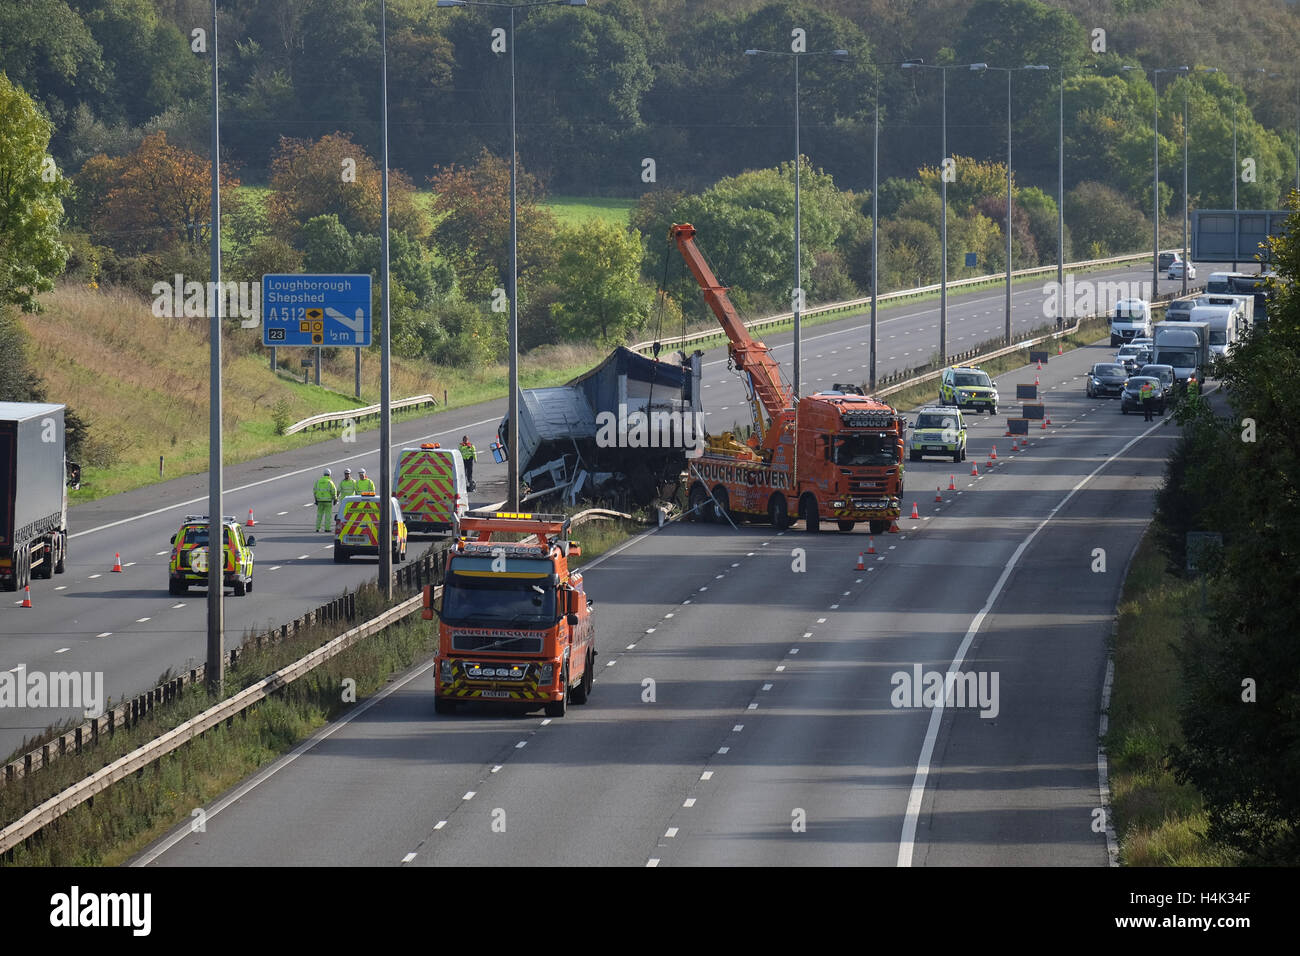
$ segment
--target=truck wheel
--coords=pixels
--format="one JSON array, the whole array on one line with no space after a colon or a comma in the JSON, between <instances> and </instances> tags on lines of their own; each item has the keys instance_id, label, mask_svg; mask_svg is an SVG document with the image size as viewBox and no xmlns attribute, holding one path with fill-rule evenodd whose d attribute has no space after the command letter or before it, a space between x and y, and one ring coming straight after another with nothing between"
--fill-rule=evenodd
<instances>
[{"instance_id":1,"label":"truck wheel","mask_svg":"<svg viewBox=\"0 0 1300 956\"><path fill-rule=\"evenodd\" d=\"M842 532L851 532L854 528L857 522L853 521L852 520L842 520L837 520L838 529Z\"/></svg>"},{"instance_id":2,"label":"truck wheel","mask_svg":"<svg viewBox=\"0 0 1300 956\"><path fill-rule=\"evenodd\" d=\"M691 488L688 499L688 504L693 513L693 520L700 522L709 522L712 517L712 506L709 500L707 492L702 484L697 481Z\"/></svg>"},{"instance_id":3,"label":"truck wheel","mask_svg":"<svg viewBox=\"0 0 1300 956\"><path fill-rule=\"evenodd\" d=\"M870 531L873 535L886 534L890 525L890 521L880 520L873 520L868 523Z\"/></svg>"},{"instance_id":4,"label":"truck wheel","mask_svg":"<svg viewBox=\"0 0 1300 956\"><path fill-rule=\"evenodd\" d=\"M236 578L233 582L233 592L235 596L245 596L247 592L247 588L244 580L240 578Z\"/></svg>"},{"instance_id":5,"label":"truck wheel","mask_svg":"<svg viewBox=\"0 0 1300 956\"><path fill-rule=\"evenodd\" d=\"M565 664L562 674L561 686L563 690L563 697L560 701L547 702L544 707L545 716L553 718L566 716L569 693L569 674L568 665Z\"/></svg>"},{"instance_id":6,"label":"truck wheel","mask_svg":"<svg viewBox=\"0 0 1300 956\"><path fill-rule=\"evenodd\" d=\"M713 508L714 520L720 523L726 523L729 515L734 521L734 516L730 515L729 501L729 497L725 487L718 485L713 490Z\"/></svg>"},{"instance_id":7,"label":"truck wheel","mask_svg":"<svg viewBox=\"0 0 1300 956\"><path fill-rule=\"evenodd\" d=\"M251 593L253 590L253 586L254 582L253 577L250 573L247 583L246 588L247 592Z\"/></svg>"},{"instance_id":8,"label":"truck wheel","mask_svg":"<svg viewBox=\"0 0 1300 956\"><path fill-rule=\"evenodd\" d=\"M800 502L800 517L805 523L805 532L810 533L818 533L820 529L820 518L816 499L811 495L805 495Z\"/></svg>"},{"instance_id":9,"label":"truck wheel","mask_svg":"<svg viewBox=\"0 0 1300 956\"><path fill-rule=\"evenodd\" d=\"M65 533L60 533L57 537L58 546L57 551L57 556L54 565L54 573L59 574L65 573L65 564L67 548L67 537Z\"/></svg>"},{"instance_id":10,"label":"truck wheel","mask_svg":"<svg viewBox=\"0 0 1300 956\"><path fill-rule=\"evenodd\" d=\"M56 546L53 537L48 546L42 549L42 559L39 567L35 569L33 577L39 579L52 579L53 571L54 551Z\"/></svg>"},{"instance_id":11,"label":"truck wheel","mask_svg":"<svg viewBox=\"0 0 1300 956\"><path fill-rule=\"evenodd\" d=\"M457 701L453 699L439 696L435 696L434 708L436 714L445 715L454 714L457 706Z\"/></svg>"},{"instance_id":12,"label":"truck wheel","mask_svg":"<svg viewBox=\"0 0 1300 956\"><path fill-rule=\"evenodd\" d=\"M594 679L595 662L593 653L589 650L587 655L584 674L578 686L573 689L573 702L578 705L584 705L588 702Z\"/></svg>"},{"instance_id":13,"label":"truck wheel","mask_svg":"<svg viewBox=\"0 0 1300 956\"><path fill-rule=\"evenodd\" d=\"M775 530L786 530L790 524L788 512L788 505L784 494L778 492L772 495L768 504L768 514L769 522Z\"/></svg>"}]
</instances>

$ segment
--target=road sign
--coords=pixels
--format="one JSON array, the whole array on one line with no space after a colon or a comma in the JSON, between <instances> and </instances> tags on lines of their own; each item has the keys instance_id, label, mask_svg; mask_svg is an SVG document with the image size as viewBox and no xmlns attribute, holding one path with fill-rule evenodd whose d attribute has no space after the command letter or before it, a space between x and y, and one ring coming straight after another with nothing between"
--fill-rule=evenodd
<instances>
[{"instance_id":1,"label":"road sign","mask_svg":"<svg viewBox=\"0 0 1300 956\"><path fill-rule=\"evenodd\" d=\"M1285 233L1284 225L1291 213L1287 210L1198 210L1193 212L1191 239L1191 254L1193 262L1253 262L1258 253L1265 262L1270 260L1269 250L1263 243L1270 236L1279 236Z\"/></svg>"},{"instance_id":2,"label":"road sign","mask_svg":"<svg viewBox=\"0 0 1300 956\"><path fill-rule=\"evenodd\" d=\"M263 344L271 346L361 347L371 344L371 275L268 274L261 277Z\"/></svg>"}]
</instances>

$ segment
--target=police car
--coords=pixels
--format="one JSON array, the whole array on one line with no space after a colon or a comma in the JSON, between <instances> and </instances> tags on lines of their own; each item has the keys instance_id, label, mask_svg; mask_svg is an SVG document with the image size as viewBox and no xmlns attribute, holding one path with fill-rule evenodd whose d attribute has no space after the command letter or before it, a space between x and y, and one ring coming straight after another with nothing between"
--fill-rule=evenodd
<instances>
[{"instance_id":1,"label":"police car","mask_svg":"<svg viewBox=\"0 0 1300 956\"><path fill-rule=\"evenodd\" d=\"M380 512L381 502L376 492L365 492L358 495L345 496L340 502L335 517L334 563L345 563L354 555L378 555L381 538ZM405 559L408 541L408 532L397 498L390 498L393 529L392 559L395 564Z\"/></svg>"},{"instance_id":2,"label":"police car","mask_svg":"<svg viewBox=\"0 0 1300 956\"><path fill-rule=\"evenodd\" d=\"M950 457L955 463L966 459L967 432L963 414L957 406L929 405L920 409L909 440L909 459L917 462L927 455Z\"/></svg>"},{"instance_id":3,"label":"police car","mask_svg":"<svg viewBox=\"0 0 1300 956\"><path fill-rule=\"evenodd\" d=\"M986 409L991 415L996 413L998 401L998 394L996 386L986 372L974 365L954 365L943 370L939 389L939 404L954 406L961 408Z\"/></svg>"},{"instance_id":4,"label":"police car","mask_svg":"<svg viewBox=\"0 0 1300 956\"><path fill-rule=\"evenodd\" d=\"M209 579L210 544L210 523L208 515L187 515L178 531L171 539L172 548L169 563L169 594L180 595L187 593L190 586L207 587ZM253 589L255 536L244 536L244 530L234 516L225 516L220 523L224 531L223 566L223 585L232 588L236 596L242 596Z\"/></svg>"}]
</instances>

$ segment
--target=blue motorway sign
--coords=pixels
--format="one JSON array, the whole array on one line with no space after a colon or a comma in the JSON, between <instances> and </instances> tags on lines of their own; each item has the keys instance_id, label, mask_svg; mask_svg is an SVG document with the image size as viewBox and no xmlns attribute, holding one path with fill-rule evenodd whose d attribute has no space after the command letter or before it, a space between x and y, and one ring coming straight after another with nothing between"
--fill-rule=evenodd
<instances>
[{"instance_id":1,"label":"blue motorway sign","mask_svg":"<svg viewBox=\"0 0 1300 956\"><path fill-rule=\"evenodd\" d=\"M371 276L367 274L266 274L261 281L263 344L269 346L303 346L355 347L371 345Z\"/></svg>"}]
</instances>

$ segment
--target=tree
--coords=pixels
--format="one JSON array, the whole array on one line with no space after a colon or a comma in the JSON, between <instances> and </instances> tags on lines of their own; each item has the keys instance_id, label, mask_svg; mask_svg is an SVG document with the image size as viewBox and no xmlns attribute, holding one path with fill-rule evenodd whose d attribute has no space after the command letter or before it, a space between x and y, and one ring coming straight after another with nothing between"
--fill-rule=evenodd
<instances>
[{"instance_id":1,"label":"tree","mask_svg":"<svg viewBox=\"0 0 1300 956\"><path fill-rule=\"evenodd\" d=\"M467 167L452 165L430 179L435 194L431 207L437 223L433 234L436 245L454 265L463 295L486 306L497 288L505 289L510 260L509 163L484 149L475 165ZM555 236L559 226L553 214L538 203L543 193L539 183L517 163L517 247L521 301L526 283L535 281L555 258Z\"/></svg>"},{"instance_id":2,"label":"tree","mask_svg":"<svg viewBox=\"0 0 1300 956\"><path fill-rule=\"evenodd\" d=\"M10 83L4 73L0 71L0 304L14 303L26 311L37 310L37 294L53 289L53 280L64 268L68 252L59 241L59 226L64 212L60 198L69 188L46 153L52 131L50 123L41 116L30 97Z\"/></svg>"},{"instance_id":3,"label":"tree","mask_svg":"<svg viewBox=\"0 0 1300 956\"><path fill-rule=\"evenodd\" d=\"M296 240L303 224L316 216L333 214L351 232L378 233L380 229L382 184L381 170L363 148L353 142L350 134L335 132L313 142L283 138L272 161L271 194L267 200L267 212L270 223L281 238ZM421 238L427 231L424 218L415 204L411 182L401 172L389 171L390 231L400 231Z\"/></svg>"},{"instance_id":4,"label":"tree","mask_svg":"<svg viewBox=\"0 0 1300 956\"><path fill-rule=\"evenodd\" d=\"M1289 237L1271 241L1280 282L1268 322L1231 351L1218 370L1230 409L1227 415L1217 415L1209 402L1183 403L1176 412L1186 437L1170 467L1156 517L1161 527L1221 531L1224 549L1215 559L1201 562L1207 576L1208 626L1189 630L1181 650L1184 691L1179 716L1185 742L1171 753L1178 780L1193 784L1200 792L1210 815L1209 835L1247 853L1248 862L1293 865L1300 861L1300 746L1296 731L1300 703L1295 678L1300 672L1300 645L1294 638L1294 596L1300 584L1294 544L1300 534L1300 500L1293 492L1295 475L1300 471L1300 433L1286 425L1300 415L1300 395L1292 385L1300 371L1300 212L1288 219ZM1182 542L1165 535L1166 554L1173 560ZM1258 426L1259 434L1247 433L1243 422Z\"/></svg>"},{"instance_id":5,"label":"tree","mask_svg":"<svg viewBox=\"0 0 1300 956\"><path fill-rule=\"evenodd\" d=\"M575 228L561 231L557 241L558 253L554 273L559 291L558 300L551 305L551 314L564 339L575 341L599 341L601 345L623 344L629 334L644 328L654 303L654 292L641 283L639 276L642 251L640 233L630 233L616 225L593 218Z\"/></svg>"},{"instance_id":6,"label":"tree","mask_svg":"<svg viewBox=\"0 0 1300 956\"><path fill-rule=\"evenodd\" d=\"M1151 237L1151 223L1117 191L1100 183L1084 182L1068 192L1065 198L1065 217L1071 224L1072 232L1080 253L1090 258L1099 258L1131 252L1142 247Z\"/></svg>"},{"instance_id":7,"label":"tree","mask_svg":"<svg viewBox=\"0 0 1300 956\"><path fill-rule=\"evenodd\" d=\"M987 195L1000 195L1005 197L1007 180L1006 162L983 162L967 156L953 155L955 179L948 184L947 194L950 215L954 209L963 214L977 201ZM926 166L918 170L918 179L938 195L941 191L941 171L938 167ZM1012 197L1016 196L1017 190L1013 171L1012 180Z\"/></svg>"},{"instance_id":8,"label":"tree","mask_svg":"<svg viewBox=\"0 0 1300 956\"><path fill-rule=\"evenodd\" d=\"M85 194L78 200L80 212L89 217L89 227L96 239L121 252L134 253L158 249L179 241L195 246L208 243L211 217L211 167L208 159L168 143L164 131L147 136L133 153L120 158L92 157L76 180ZM224 211L234 212L240 202L235 188L240 182L223 163L221 178Z\"/></svg>"}]
</instances>

